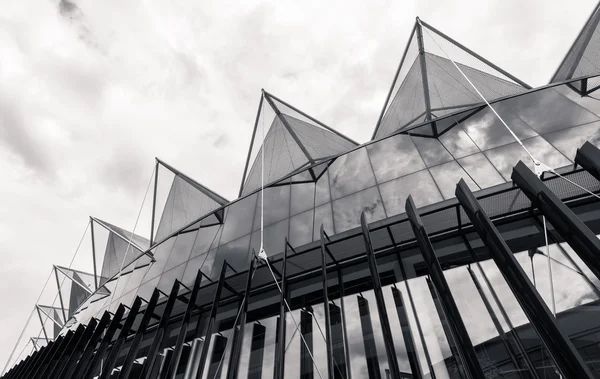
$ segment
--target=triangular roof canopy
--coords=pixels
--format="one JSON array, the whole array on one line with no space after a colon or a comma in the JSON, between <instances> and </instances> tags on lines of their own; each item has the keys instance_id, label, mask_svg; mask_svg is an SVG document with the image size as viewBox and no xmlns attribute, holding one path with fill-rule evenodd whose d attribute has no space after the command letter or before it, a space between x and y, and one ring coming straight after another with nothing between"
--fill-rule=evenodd
<instances>
[{"instance_id":1,"label":"triangular roof canopy","mask_svg":"<svg viewBox=\"0 0 600 379\"><path fill-rule=\"evenodd\" d=\"M94 245L96 250L96 254L103 254L102 268L100 273L99 286L101 286L120 271L121 267L125 268L142 256L146 252L149 247L149 241L145 238L109 223L92 217L92 227L94 231ZM98 226L103 228L108 232L105 236L99 233Z\"/></svg>"},{"instance_id":2,"label":"triangular roof canopy","mask_svg":"<svg viewBox=\"0 0 600 379\"><path fill-rule=\"evenodd\" d=\"M477 107L484 103L480 96L469 82L473 83L486 99L490 101L506 96L523 93L531 87L424 22L417 18L375 130L373 139L383 137L413 125ZM433 135L437 137L436 123L432 123ZM452 61L456 63L460 71L456 67Z\"/></svg>"},{"instance_id":3,"label":"triangular roof canopy","mask_svg":"<svg viewBox=\"0 0 600 379\"><path fill-rule=\"evenodd\" d=\"M582 78L600 74L600 2L595 8L575 41L569 50L552 78L550 82L555 83L573 79ZM586 95L600 88L600 76L593 78L585 79L569 84L573 89L582 95Z\"/></svg>"},{"instance_id":4,"label":"triangular roof canopy","mask_svg":"<svg viewBox=\"0 0 600 379\"><path fill-rule=\"evenodd\" d=\"M260 101L240 190L240 196L247 194L261 187L261 158L264 148L264 184L270 183L287 175L299 169L328 159L349 150L358 145L356 142L336 131L271 94L263 90ZM309 169L310 180L315 180L319 175Z\"/></svg>"},{"instance_id":5,"label":"triangular roof canopy","mask_svg":"<svg viewBox=\"0 0 600 379\"><path fill-rule=\"evenodd\" d=\"M229 201L161 160L157 159L157 174L160 168L166 168L172 175L168 177L171 181L168 195L165 202L160 218L157 224L156 234L152 238L154 242L160 241L182 228L196 220L204 216L229 203ZM220 223L222 220L222 214L217 212L215 215ZM157 176L157 180L162 179Z\"/></svg>"}]
</instances>

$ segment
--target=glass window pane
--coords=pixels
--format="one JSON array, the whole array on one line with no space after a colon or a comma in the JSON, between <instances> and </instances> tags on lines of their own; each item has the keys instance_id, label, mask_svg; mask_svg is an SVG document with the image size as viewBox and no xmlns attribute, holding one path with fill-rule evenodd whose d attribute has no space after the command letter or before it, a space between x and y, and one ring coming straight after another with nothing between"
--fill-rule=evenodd
<instances>
[{"instance_id":1,"label":"glass window pane","mask_svg":"<svg viewBox=\"0 0 600 379\"><path fill-rule=\"evenodd\" d=\"M412 137L413 140L422 158L427 166L430 167L444 163L449 161L453 159L452 157L441 143L436 139L430 138L416 137Z\"/></svg>"},{"instance_id":2,"label":"glass window pane","mask_svg":"<svg viewBox=\"0 0 600 379\"><path fill-rule=\"evenodd\" d=\"M176 237L171 237L166 241L157 246L154 251L154 256L155 262L152 263L144 279L144 283L145 282L157 276L162 273L166 265L168 258L173 247L176 239Z\"/></svg>"},{"instance_id":3,"label":"glass window pane","mask_svg":"<svg viewBox=\"0 0 600 379\"><path fill-rule=\"evenodd\" d=\"M194 244L190 257L190 259L207 252L211 247L215 247L218 243L218 231L222 230L222 225L217 225L215 226L207 227L199 229Z\"/></svg>"},{"instance_id":4,"label":"glass window pane","mask_svg":"<svg viewBox=\"0 0 600 379\"><path fill-rule=\"evenodd\" d=\"M322 224L326 233L331 236L334 232L333 225L333 221L331 204L329 203L316 208L315 209L314 225L313 234L313 240L320 240L320 228Z\"/></svg>"},{"instance_id":5,"label":"glass window pane","mask_svg":"<svg viewBox=\"0 0 600 379\"><path fill-rule=\"evenodd\" d=\"M168 294L169 294L176 279L177 280L181 280L183 276L185 269L185 264L178 266L172 270L164 272L161 277L157 287L160 290Z\"/></svg>"},{"instance_id":6,"label":"glass window pane","mask_svg":"<svg viewBox=\"0 0 600 379\"><path fill-rule=\"evenodd\" d=\"M203 274L210 276L211 271L208 267L209 265L212 270L212 260L209 261L209 253L204 253L188 261L185 270L182 280L183 284L189 287L194 283L198 270L202 270Z\"/></svg>"},{"instance_id":7,"label":"glass window pane","mask_svg":"<svg viewBox=\"0 0 600 379\"><path fill-rule=\"evenodd\" d=\"M351 152L336 159L329 168L332 198L336 199L375 185L375 180L374 175L372 171L368 156L365 147Z\"/></svg>"},{"instance_id":8,"label":"glass window pane","mask_svg":"<svg viewBox=\"0 0 600 379\"><path fill-rule=\"evenodd\" d=\"M295 247L303 245L312 242L313 219L314 215L314 210L309 210L309 211L290 217L290 232L289 241L291 245Z\"/></svg>"},{"instance_id":9,"label":"glass window pane","mask_svg":"<svg viewBox=\"0 0 600 379\"><path fill-rule=\"evenodd\" d=\"M515 139L492 111L487 107L482 110L463 122L463 129L481 150L487 150L495 147L513 143ZM494 108L511 129L517 136L520 140L530 137L536 136L538 134L528 126L520 119L510 112L499 103L494 103Z\"/></svg>"},{"instance_id":10,"label":"glass window pane","mask_svg":"<svg viewBox=\"0 0 600 379\"><path fill-rule=\"evenodd\" d=\"M315 197L315 206L321 205L330 201L330 197L329 174L327 170L319 179L316 184Z\"/></svg>"},{"instance_id":11,"label":"glass window pane","mask_svg":"<svg viewBox=\"0 0 600 379\"><path fill-rule=\"evenodd\" d=\"M516 143L504 146L484 152L492 163L504 177L509 182L513 167L521 160L533 170L533 163L528 155L522 147ZM525 146L535 158L552 168L559 168L570 164L571 162L551 145L541 137L537 137L522 141Z\"/></svg>"},{"instance_id":12,"label":"glass window pane","mask_svg":"<svg viewBox=\"0 0 600 379\"><path fill-rule=\"evenodd\" d=\"M574 160L577 149L583 145L587 141L598 147L600 144L600 122L597 122L571 128L547 134L543 136L547 141L569 159Z\"/></svg>"},{"instance_id":13,"label":"glass window pane","mask_svg":"<svg viewBox=\"0 0 600 379\"><path fill-rule=\"evenodd\" d=\"M298 184L291 185L291 215L297 214L303 211L313 208L315 192L315 183L304 183Z\"/></svg>"},{"instance_id":14,"label":"glass window pane","mask_svg":"<svg viewBox=\"0 0 600 379\"><path fill-rule=\"evenodd\" d=\"M217 250L215 262L217 268L219 271L223 261L227 261L235 270L240 271L247 269L250 256L249 252L250 234L243 237L220 246Z\"/></svg>"},{"instance_id":15,"label":"glass window pane","mask_svg":"<svg viewBox=\"0 0 600 379\"><path fill-rule=\"evenodd\" d=\"M360 225L360 214L364 211L368 222L376 221L385 218L385 212L383 206L383 202L379 194L377 187L372 187L368 189L334 201L333 206L335 229L338 233L356 227Z\"/></svg>"},{"instance_id":16,"label":"glass window pane","mask_svg":"<svg viewBox=\"0 0 600 379\"><path fill-rule=\"evenodd\" d=\"M458 160L458 162L463 168L477 184L481 188L487 188L505 182L503 178L493 165L488 160L484 154L478 153Z\"/></svg>"},{"instance_id":17,"label":"glass window pane","mask_svg":"<svg viewBox=\"0 0 600 379\"><path fill-rule=\"evenodd\" d=\"M288 217L289 217L290 205L290 185L284 185L270 188L265 188L264 197L264 226L269 225ZM254 220L253 231L260 229L261 203L261 197L259 196L257 203Z\"/></svg>"},{"instance_id":18,"label":"glass window pane","mask_svg":"<svg viewBox=\"0 0 600 379\"><path fill-rule=\"evenodd\" d=\"M558 92L553 88L549 88L525 95L512 98L502 101L507 108L540 134L554 131L599 120L597 116L587 110Z\"/></svg>"},{"instance_id":19,"label":"glass window pane","mask_svg":"<svg viewBox=\"0 0 600 379\"><path fill-rule=\"evenodd\" d=\"M440 141L456 159L460 158L476 153L480 151L478 147L464 131L460 125L451 129L440 137L439 138Z\"/></svg>"},{"instance_id":20,"label":"glass window pane","mask_svg":"<svg viewBox=\"0 0 600 379\"><path fill-rule=\"evenodd\" d=\"M229 206L226 211L224 225L220 243L225 243L244 235L250 233L252 227L252 223L257 204L258 194L254 194L234 203Z\"/></svg>"},{"instance_id":21,"label":"glass window pane","mask_svg":"<svg viewBox=\"0 0 600 379\"><path fill-rule=\"evenodd\" d=\"M456 186L460 179L464 179L467 184L472 191L475 191L480 189L477 185L467 174L455 160L429 169L442 194L445 199L455 198L455 194Z\"/></svg>"},{"instance_id":22,"label":"glass window pane","mask_svg":"<svg viewBox=\"0 0 600 379\"><path fill-rule=\"evenodd\" d=\"M410 136L401 134L376 142L367 146L368 153L371 159L376 179L380 183L424 169L425 165L418 152Z\"/></svg>"},{"instance_id":23,"label":"glass window pane","mask_svg":"<svg viewBox=\"0 0 600 379\"><path fill-rule=\"evenodd\" d=\"M186 232L178 235L168 260L165 270L169 270L174 267L188 260L190 255L191 251L197 232Z\"/></svg>"},{"instance_id":24,"label":"glass window pane","mask_svg":"<svg viewBox=\"0 0 600 379\"><path fill-rule=\"evenodd\" d=\"M442 196L439 191L428 170L424 170L390 181L379 186L383 199L388 217L395 215L405 213L405 203L408 196L410 194L418 207L434 203L443 200Z\"/></svg>"}]
</instances>

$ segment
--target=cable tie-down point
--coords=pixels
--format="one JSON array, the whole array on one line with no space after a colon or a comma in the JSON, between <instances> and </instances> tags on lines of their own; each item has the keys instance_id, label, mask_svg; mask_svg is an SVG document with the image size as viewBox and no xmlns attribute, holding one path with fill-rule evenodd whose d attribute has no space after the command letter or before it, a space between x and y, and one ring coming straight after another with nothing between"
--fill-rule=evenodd
<instances>
[{"instance_id":1,"label":"cable tie-down point","mask_svg":"<svg viewBox=\"0 0 600 379\"><path fill-rule=\"evenodd\" d=\"M540 179L544 172L549 172L553 173L555 171L547 165L539 161L534 159L533 161L534 165L534 172Z\"/></svg>"},{"instance_id":2,"label":"cable tie-down point","mask_svg":"<svg viewBox=\"0 0 600 379\"><path fill-rule=\"evenodd\" d=\"M265 248L261 248L258 254L258 258L259 258L267 263L268 257L264 249Z\"/></svg>"}]
</instances>

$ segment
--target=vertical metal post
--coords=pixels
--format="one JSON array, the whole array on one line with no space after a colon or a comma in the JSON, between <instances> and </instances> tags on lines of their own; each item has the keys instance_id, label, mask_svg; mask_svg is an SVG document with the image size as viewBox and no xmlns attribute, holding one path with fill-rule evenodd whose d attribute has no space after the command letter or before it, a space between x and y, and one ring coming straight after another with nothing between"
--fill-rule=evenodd
<instances>
[{"instance_id":1,"label":"vertical metal post","mask_svg":"<svg viewBox=\"0 0 600 379\"><path fill-rule=\"evenodd\" d=\"M200 361L198 366L198 370L196 376L197 379L201 379L204 369L206 362L209 347L213 332L215 320L219 305L220 299L221 294L225 280L225 276L227 267L227 262L223 260L223 263L220 274L212 304L210 313L208 323L206 327L206 332L204 336L204 341L200 357ZM197 322L200 323L200 320Z\"/></svg>"},{"instance_id":2,"label":"vertical metal post","mask_svg":"<svg viewBox=\"0 0 600 379\"><path fill-rule=\"evenodd\" d=\"M104 358L109 345L118 327L119 327L125 311L125 306L122 304L120 304L117 309L113 318L110 324L107 329L105 334L96 351L84 373L82 377L84 379L92 378L92 375L97 372Z\"/></svg>"},{"instance_id":3,"label":"vertical metal post","mask_svg":"<svg viewBox=\"0 0 600 379\"><path fill-rule=\"evenodd\" d=\"M71 362L67 368L64 375L61 379L80 379L88 364L93 355L94 351L104 332L109 325L111 320L111 316L109 312L105 311L99 323L86 346L78 362Z\"/></svg>"},{"instance_id":4,"label":"vertical metal post","mask_svg":"<svg viewBox=\"0 0 600 379\"><path fill-rule=\"evenodd\" d=\"M221 362L224 355L227 344L227 338L217 333L214 340L212 355L210 361L207 378L208 379L220 378L221 374L222 366Z\"/></svg>"},{"instance_id":5,"label":"vertical metal post","mask_svg":"<svg viewBox=\"0 0 600 379\"><path fill-rule=\"evenodd\" d=\"M138 315L142 303L142 299L137 295L131 307L128 315L120 331L117 339L113 342L111 350L103 365L99 379L109 379L116 362L121 351L121 349L126 339L129 335L131 329Z\"/></svg>"},{"instance_id":6,"label":"vertical metal post","mask_svg":"<svg viewBox=\"0 0 600 379\"><path fill-rule=\"evenodd\" d=\"M31 377L35 379L39 379L46 378L42 375L51 363L53 358L56 353L64 348L63 344L66 340L70 339L73 333L71 331L64 336L59 336L55 341L51 349L49 349L44 359L33 373Z\"/></svg>"},{"instance_id":7,"label":"vertical metal post","mask_svg":"<svg viewBox=\"0 0 600 379\"><path fill-rule=\"evenodd\" d=\"M374 338L374 335L368 301L360 294L357 298L361 328L363 336L363 341L365 352L365 356L367 365L368 375L369 379L381 379L380 367L376 345Z\"/></svg>"},{"instance_id":8,"label":"vertical metal post","mask_svg":"<svg viewBox=\"0 0 600 379\"><path fill-rule=\"evenodd\" d=\"M302 309L300 320L300 332L304 338L308 346L308 350L304 344L301 344L300 361L300 379L314 379L313 363L309 353L309 348L311 352L313 349L312 326L312 315L307 311Z\"/></svg>"},{"instance_id":9,"label":"vertical metal post","mask_svg":"<svg viewBox=\"0 0 600 379\"><path fill-rule=\"evenodd\" d=\"M331 302L330 307L331 339L332 352L334 367L334 371L331 376L336 379L346 379L347 376L346 371L349 363L345 359L343 329L344 327L342 323L341 312L340 308L333 302Z\"/></svg>"},{"instance_id":10,"label":"vertical metal post","mask_svg":"<svg viewBox=\"0 0 600 379\"><path fill-rule=\"evenodd\" d=\"M62 312L64 321L66 324L67 319L61 290L61 287L58 275L58 271L56 267L57 266L53 266L53 270L54 270L58 293Z\"/></svg>"},{"instance_id":11,"label":"vertical metal post","mask_svg":"<svg viewBox=\"0 0 600 379\"><path fill-rule=\"evenodd\" d=\"M48 339L47 333L45 329L43 320L40 312L39 307L37 304L35 307L40 321L42 330L47 343L49 342L49 337Z\"/></svg>"},{"instance_id":12,"label":"vertical metal post","mask_svg":"<svg viewBox=\"0 0 600 379\"><path fill-rule=\"evenodd\" d=\"M155 175L154 182L153 199L152 212L151 221L150 242L150 246L152 246L154 242L154 230L155 222L156 204L157 186L158 180L158 176L159 164L157 159L154 160L156 160L155 165Z\"/></svg>"},{"instance_id":13,"label":"vertical metal post","mask_svg":"<svg viewBox=\"0 0 600 379\"><path fill-rule=\"evenodd\" d=\"M343 325L343 337L344 347L346 366L346 379L352 379L350 359L350 355L348 342L347 327L344 297L345 292L344 288L343 277L342 273L341 268L338 267L338 283L340 295L341 316Z\"/></svg>"},{"instance_id":14,"label":"vertical metal post","mask_svg":"<svg viewBox=\"0 0 600 379\"><path fill-rule=\"evenodd\" d=\"M325 321L326 344L327 358L328 375L329 379L334 378L334 370L335 364L333 360L333 354L332 341L331 326L329 302L328 291L327 269L325 240L323 223L321 224L320 231L321 259L322 264L321 269L323 292L323 301Z\"/></svg>"},{"instance_id":15,"label":"vertical metal post","mask_svg":"<svg viewBox=\"0 0 600 379\"><path fill-rule=\"evenodd\" d=\"M464 365L464 369L469 373L470 377L484 379L485 376L481 367L468 333L443 272L435 253L435 251L423 224L410 194L406 201L406 212L421 252L425 262L432 282L439 295L440 304L448 320L451 334L455 339L458 357Z\"/></svg>"},{"instance_id":16,"label":"vertical metal post","mask_svg":"<svg viewBox=\"0 0 600 379\"><path fill-rule=\"evenodd\" d=\"M462 178L457 186L456 196L483 242L488 248L496 264L532 325L545 344L559 370L566 378L593 378L593 375L567 336L563 334L549 310L515 258L504 240Z\"/></svg>"},{"instance_id":17,"label":"vertical metal post","mask_svg":"<svg viewBox=\"0 0 600 379\"><path fill-rule=\"evenodd\" d=\"M69 356L65 358L65 362L61 366L56 372L55 378L61 378L65 377L69 370L70 366L75 365L81 356L83 350L88 342L91 338L95 330L98 325L98 319L92 318L86 327L84 334L80 337Z\"/></svg>"},{"instance_id":18,"label":"vertical metal post","mask_svg":"<svg viewBox=\"0 0 600 379\"><path fill-rule=\"evenodd\" d=\"M65 340L61 350L56 352L52 358L48 367L44 373L42 377L52 379L57 371L62 367L62 363L64 363L64 357L68 357L71 353L75 347L75 346L85 331L85 326L82 324L80 324L75 331L71 333L71 337Z\"/></svg>"},{"instance_id":19,"label":"vertical metal post","mask_svg":"<svg viewBox=\"0 0 600 379\"><path fill-rule=\"evenodd\" d=\"M512 342L516 345L517 349L520 353L523 360L529 368L529 372L532 377L536 379L540 379L535 366L531 360L519 336L514 327L495 290L477 258L466 236L463 233L462 238L473 260L476 264L486 285L504 320L510 329L509 333L512 339Z\"/></svg>"},{"instance_id":20,"label":"vertical metal post","mask_svg":"<svg viewBox=\"0 0 600 379\"><path fill-rule=\"evenodd\" d=\"M482 300L487 311L495 327L497 332L503 343L512 363L514 367L519 373L525 371L526 368L521 367L514 351L503 329L501 324L484 292L475 274L469 266L467 269L479 295Z\"/></svg>"},{"instance_id":21,"label":"vertical metal post","mask_svg":"<svg viewBox=\"0 0 600 379\"><path fill-rule=\"evenodd\" d=\"M178 295L180 286L180 282L176 280L173 285L157 328L155 334L154 338L148 352L146 361L144 363L140 377L142 379L149 379L151 377L158 353L160 351L168 323L170 319L170 315Z\"/></svg>"},{"instance_id":22,"label":"vertical metal post","mask_svg":"<svg viewBox=\"0 0 600 379\"><path fill-rule=\"evenodd\" d=\"M258 108L256 116L253 130L246 162L244 169L238 197L242 197L243 188L246 178L246 176L250 162L251 155L252 149L255 139L257 129L259 120L261 113L264 95L264 90L262 90ZM261 145L262 143L265 141L261 141Z\"/></svg>"},{"instance_id":23,"label":"vertical metal post","mask_svg":"<svg viewBox=\"0 0 600 379\"><path fill-rule=\"evenodd\" d=\"M412 375L414 379L419 379L423 378L413 338L412 337L412 332L409 321L403 301L401 292L396 287L392 287L392 292L400 324L402 334Z\"/></svg>"},{"instance_id":24,"label":"vertical metal post","mask_svg":"<svg viewBox=\"0 0 600 379\"><path fill-rule=\"evenodd\" d=\"M248 379L262 379L262 373L264 353L265 340L266 332L266 328L262 325L255 323L253 327L253 330L249 362L248 373Z\"/></svg>"},{"instance_id":25,"label":"vertical metal post","mask_svg":"<svg viewBox=\"0 0 600 379\"><path fill-rule=\"evenodd\" d=\"M248 307L250 299L250 294L252 281L255 270L255 265L256 259L252 257L248 271L245 291L243 301L242 299L240 319L237 328L234 324L233 328L232 345L230 356L228 369L226 379L238 379L239 362L241 355L242 344L247 314Z\"/></svg>"},{"instance_id":26,"label":"vertical metal post","mask_svg":"<svg viewBox=\"0 0 600 379\"><path fill-rule=\"evenodd\" d=\"M378 270L370 234L364 210L361 214L361 221L362 233L366 250L367 259L373 284L373 291L375 296L377 308L382 329L384 342L390 370L393 379L399 379L401 378L395 350L393 342L392 335L384 299Z\"/></svg>"},{"instance_id":27,"label":"vertical metal post","mask_svg":"<svg viewBox=\"0 0 600 379\"><path fill-rule=\"evenodd\" d=\"M130 345L129 350L117 379L128 379L133 368L134 363L140 345L142 341L148 325L152 317L160 295L160 290L155 289L144 311L144 315L133 339Z\"/></svg>"},{"instance_id":28,"label":"vertical metal post","mask_svg":"<svg viewBox=\"0 0 600 379\"><path fill-rule=\"evenodd\" d=\"M196 308L196 301L202 280L202 272L199 268L194 283L191 290L190 295L184 316L181 324L176 343L174 347L173 354L170 363L169 369L166 377L175 379L182 354L185 341L188 331L189 324L193 310Z\"/></svg>"},{"instance_id":29,"label":"vertical metal post","mask_svg":"<svg viewBox=\"0 0 600 379\"><path fill-rule=\"evenodd\" d=\"M94 277L95 290L99 289L98 288L98 278L97 273L96 256L95 245L94 226L94 222L91 216L89 219L91 236L92 246L93 269Z\"/></svg>"},{"instance_id":30,"label":"vertical metal post","mask_svg":"<svg viewBox=\"0 0 600 379\"><path fill-rule=\"evenodd\" d=\"M600 278L600 241L596 236L544 183L521 161L515 167L511 176L513 181L531 201L533 206L537 207L547 218L564 239L580 257L598 279Z\"/></svg>"},{"instance_id":31,"label":"vertical metal post","mask_svg":"<svg viewBox=\"0 0 600 379\"><path fill-rule=\"evenodd\" d=\"M286 335L286 319L287 279L287 265L288 245L287 236L285 239L285 244L281 276L280 313L279 311L277 344L277 352L275 355L276 359L275 364L275 379L284 379L285 373L285 357Z\"/></svg>"}]
</instances>

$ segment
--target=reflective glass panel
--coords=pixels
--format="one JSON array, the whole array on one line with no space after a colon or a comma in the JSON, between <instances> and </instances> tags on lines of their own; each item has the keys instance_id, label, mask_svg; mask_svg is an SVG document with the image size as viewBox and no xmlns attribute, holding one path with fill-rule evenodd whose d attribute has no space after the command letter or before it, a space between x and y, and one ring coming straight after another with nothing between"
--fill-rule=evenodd
<instances>
[{"instance_id":1,"label":"reflective glass panel","mask_svg":"<svg viewBox=\"0 0 600 379\"><path fill-rule=\"evenodd\" d=\"M446 149L437 139L431 138L416 137L412 137L421 157L424 161L427 166L430 167L443 163L447 162L453 159L449 152Z\"/></svg>"},{"instance_id":2,"label":"reflective glass panel","mask_svg":"<svg viewBox=\"0 0 600 379\"><path fill-rule=\"evenodd\" d=\"M295 215L290 218L290 226L289 241L291 245L296 247L312 242L313 220L314 215L314 211L312 210Z\"/></svg>"},{"instance_id":3,"label":"reflective glass panel","mask_svg":"<svg viewBox=\"0 0 600 379\"><path fill-rule=\"evenodd\" d=\"M330 175L331 191L333 199L339 198L360 190L372 186L376 183L367 152L365 148L361 148L339 157L332 163L328 170Z\"/></svg>"},{"instance_id":4,"label":"reflective glass panel","mask_svg":"<svg viewBox=\"0 0 600 379\"><path fill-rule=\"evenodd\" d=\"M481 188L487 188L505 182L503 178L493 165L488 160L484 154L480 153L471 155L458 160L460 165L478 185Z\"/></svg>"},{"instance_id":5,"label":"reflective glass panel","mask_svg":"<svg viewBox=\"0 0 600 379\"><path fill-rule=\"evenodd\" d=\"M160 278L157 288L165 293L169 294L176 280L181 280L183 276L185 269L186 263L178 266L171 270L164 272Z\"/></svg>"},{"instance_id":6,"label":"reflective glass panel","mask_svg":"<svg viewBox=\"0 0 600 379\"><path fill-rule=\"evenodd\" d=\"M215 259L215 266L219 271L223 261L227 261L235 270L240 271L247 269L250 257L249 251L250 235L245 236L218 247Z\"/></svg>"},{"instance_id":7,"label":"reflective glass panel","mask_svg":"<svg viewBox=\"0 0 600 379\"><path fill-rule=\"evenodd\" d=\"M600 122L597 122L570 128L555 132L546 134L543 137L553 146L561 152L564 156L573 161L575 157L576 151L581 146L587 141L598 147L600 144Z\"/></svg>"},{"instance_id":8,"label":"reflective glass panel","mask_svg":"<svg viewBox=\"0 0 600 379\"><path fill-rule=\"evenodd\" d=\"M163 272L173 247L176 239L176 237L171 237L166 241L157 246L154 251L154 256L155 262L152 263L144 279L144 283L145 282L159 275Z\"/></svg>"},{"instance_id":9,"label":"reflective glass panel","mask_svg":"<svg viewBox=\"0 0 600 379\"><path fill-rule=\"evenodd\" d=\"M429 169L438 187L442 193L444 199L454 198L456 186L460 179L464 179L472 191L480 189L477 185L467 174L456 161L452 161Z\"/></svg>"},{"instance_id":10,"label":"reflective glass panel","mask_svg":"<svg viewBox=\"0 0 600 379\"><path fill-rule=\"evenodd\" d=\"M177 235L177 238L173 247L166 266L164 271L167 271L176 266L188 260L197 234L197 232L188 232Z\"/></svg>"},{"instance_id":11,"label":"reflective glass panel","mask_svg":"<svg viewBox=\"0 0 600 379\"><path fill-rule=\"evenodd\" d=\"M291 214L294 215L307 210L313 208L315 192L315 183L303 183L301 184L297 184L291 185Z\"/></svg>"},{"instance_id":12,"label":"reflective glass panel","mask_svg":"<svg viewBox=\"0 0 600 379\"><path fill-rule=\"evenodd\" d=\"M225 243L244 235L250 233L257 204L258 194L253 194L234 203L229 206L226 211L224 225L220 244Z\"/></svg>"},{"instance_id":13,"label":"reflective glass panel","mask_svg":"<svg viewBox=\"0 0 600 379\"><path fill-rule=\"evenodd\" d=\"M194 243L190 257L190 259L207 252L211 247L215 248L218 243L218 231L222 231L222 225L215 226L209 227L199 229L197 236Z\"/></svg>"},{"instance_id":14,"label":"reflective glass panel","mask_svg":"<svg viewBox=\"0 0 600 379\"><path fill-rule=\"evenodd\" d=\"M288 217L290 210L290 187L293 187L297 185L284 185L282 186L278 186L265 189L264 198L264 226L269 225ZM261 199L259 196L254 219L253 231L260 229L261 205Z\"/></svg>"},{"instance_id":15,"label":"reflective glass panel","mask_svg":"<svg viewBox=\"0 0 600 379\"><path fill-rule=\"evenodd\" d=\"M410 136L400 134L374 143L367 146L367 150L372 163L376 178L379 183L415 172L426 167L418 152Z\"/></svg>"},{"instance_id":16,"label":"reflective glass panel","mask_svg":"<svg viewBox=\"0 0 600 379\"><path fill-rule=\"evenodd\" d=\"M322 224L326 233L331 236L334 232L333 227L333 221L331 204L328 203L319 207L315 208L313 236L313 240L320 240L320 230Z\"/></svg>"},{"instance_id":17,"label":"reflective glass panel","mask_svg":"<svg viewBox=\"0 0 600 379\"><path fill-rule=\"evenodd\" d=\"M360 225L360 214L364 211L368 222L376 221L385 218L385 212L383 206L383 202L381 198L377 187L372 187L368 189L334 201L333 206L335 229L338 233Z\"/></svg>"},{"instance_id":18,"label":"reflective glass panel","mask_svg":"<svg viewBox=\"0 0 600 379\"><path fill-rule=\"evenodd\" d=\"M476 153L480 151L478 147L464 131L461 127L454 127L438 138L439 140L453 156L457 159Z\"/></svg>"},{"instance_id":19,"label":"reflective glass panel","mask_svg":"<svg viewBox=\"0 0 600 379\"><path fill-rule=\"evenodd\" d=\"M401 214L405 212L405 203L408 195L412 195L415 204L419 207L437 202L443 199L431 175L428 170L423 170L382 184L380 184L380 189L388 216L392 216L397 214Z\"/></svg>"},{"instance_id":20,"label":"reflective glass panel","mask_svg":"<svg viewBox=\"0 0 600 379\"><path fill-rule=\"evenodd\" d=\"M330 201L331 195L330 197L329 174L327 170L319 179L316 184L315 195L315 206L318 206Z\"/></svg>"}]
</instances>

